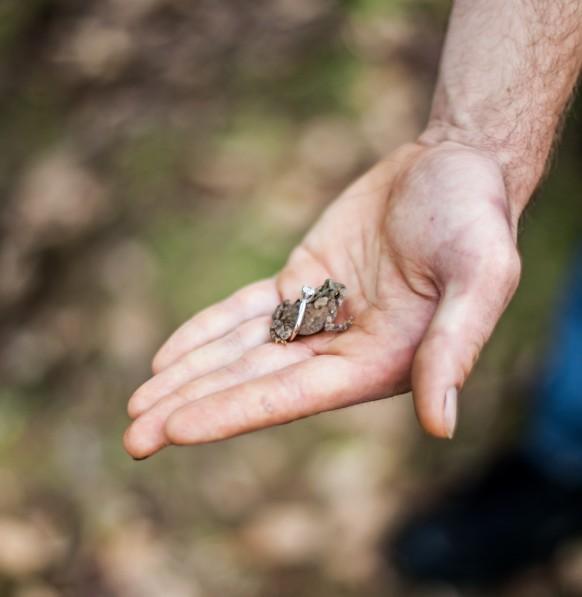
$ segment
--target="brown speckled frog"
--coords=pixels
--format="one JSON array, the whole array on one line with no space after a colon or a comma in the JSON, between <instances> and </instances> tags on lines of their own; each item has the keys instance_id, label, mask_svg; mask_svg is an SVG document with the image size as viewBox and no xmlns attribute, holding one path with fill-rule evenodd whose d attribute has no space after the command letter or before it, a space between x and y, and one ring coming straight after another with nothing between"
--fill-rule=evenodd
<instances>
[{"instance_id":1,"label":"brown speckled frog","mask_svg":"<svg viewBox=\"0 0 582 597\"><path fill-rule=\"evenodd\" d=\"M304 318L298 331L297 335L311 335L321 331L340 332L346 331L352 325L352 319L340 324L335 323L339 306L343 303L346 288L343 284L327 279L322 286L315 288L313 294L307 301ZM293 304L288 299L277 306L272 316L272 323L270 329L270 334L273 342L285 344L292 340L293 330L297 321L301 299L297 299Z\"/></svg>"}]
</instances>

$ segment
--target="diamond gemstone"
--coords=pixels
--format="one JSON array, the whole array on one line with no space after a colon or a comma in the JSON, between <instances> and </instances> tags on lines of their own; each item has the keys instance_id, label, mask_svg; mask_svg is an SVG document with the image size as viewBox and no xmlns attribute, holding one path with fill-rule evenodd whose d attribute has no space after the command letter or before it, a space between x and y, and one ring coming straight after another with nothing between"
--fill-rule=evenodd
<instances>
[{"instance_id":1,"label":"diamond gemstone","mask_svg":"<svg viewBox=\"0 0 582 597\"><path fill-rule=\"evenodd\" d=\"M315 293L315 289L311 287L307 286L303 286L302 291L303 298L306 299L312 297Z\"/></svg>"}]
</instances>

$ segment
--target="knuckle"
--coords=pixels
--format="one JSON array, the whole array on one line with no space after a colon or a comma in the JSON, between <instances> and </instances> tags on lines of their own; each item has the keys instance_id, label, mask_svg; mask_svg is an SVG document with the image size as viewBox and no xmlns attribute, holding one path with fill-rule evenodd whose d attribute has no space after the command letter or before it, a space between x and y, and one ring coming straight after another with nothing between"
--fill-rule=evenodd
<instances>
[{"instance_id":1,"label":"knuckle","mask_svg":"<svg viewBox=\"0 0 582 597\"><path fill-rule=\"evenodd\" d=\"M151 365L151 369L153 374L156 375L162 371L164 367L165 363L165 361L162 355L161 355L159 351L154 357L152 360Z\"/></svg>"},{"instance_id":2,"label":"knuckle","mask_svg":"<svg viewBox=\"0 0 582 597\"><path fill-rule=\"evenodd\" d=\"M230 296L223 304L225 307L227 303L230 308L242 310L246 310L248 308L253 306L254 302L251 291L249 293L249 288L245 287L237 291Z\"/></svg>"},{"instance_id":3,"label":"knuckle","mask_svg":"<svg viewBox=\"0 0 582 597\"><path fill-rule=\"evenodd\" d=\"M256 364L257 362L256 351L248 351L240 356L238 359L224 366L224 371L226 375L236 379L244 380L251 378L255 375L257 367Z\"/></svg>"},{"instance_id":4,"label":"knuckle","mask_svg":"<svg viewBox=\"0 0 582 597\"><path fill-rule=\"evenodd\" d=\"M521 271L521 260L518 252L515 247L512 246L508 248L500 255L499 260L500 268L504 278L509 284L515 284L519 279Z\"/></svg>"},{"instance_id":5,"label":"knuckle","mask_svg":"<svg viewBox=\"0 0 582 597\"><path fill-rule=\"evenodd\" d=\"M213 314L210 309L206 309L195 316L186 324L190 330L195 330L197 335L204 336L206 335L212 322ZM221 305L217 305L214 307L215 311L215 317L221 315Z\"/></svg>"},{"instance_id":6,"label":"knuckle","mask_svg":"<svg viewBox=\"0 0 582 597\"><path fill-rule=\"evenodd\" d=\"M232 365L233 373L238 376L241 376L246 379L251 376L254 370L254 363L252 357L248 353L244 354Z\"/></svg>"},{"instance_id":7,"label":"knuckle","mask_svg":"<svg viewBox=\"0 0 582 597\"><path fill-rule=\"evenodd\" d=\"M144 408L142 395L139 389L130 397L127 407L127 412L130 418L133 419L137 417L142 412Z\"/></svg>"},{"instance_id":8,"label":"knuckle","mask_svg":"<svg viewBox=\"0 0 582 597\"><path fill-rule=\"evenodd\" d=\"M518 284L521 277L522 265L521 258L516 248L511 259L509 274L510 272L510 280L512 284L513 290L515 290Z\"/></svg>"},{"instance_id":9,"label":"knuckle","mask_svg":"<svg viewBox=\"0 0 582 597\"><path fill-rule=\"evenodd\" d=\"M270 345L266 344L262 344L244 353L239 359L240 366L242 372L250 374L258 374L268 366L271 352L269 349Z\"/></svg>"},{"instance_id":10,"label":"knuckle","mask_svg":"<svg viewBox=\"0 0 582 597\"><path fill-rule=\"evenodd\" d=\"M167 402L170 401L178 407L185 405L194 400L198 397L198 389L196 383L190 383L192 384L187 384L176 389L170 394L163 399Z\"/></svg>"},{"instance_id":11,"label":"knuckle","mask_svg":"<svg viewBox=\"0 0 582 597\"><path fill-rule=\"evenodd\" d=\"M505 244L494 249L491 249L484 264L483 272L483 276L490 280L494 280L504 286L515 289L519 280L521 271L521 260L518 252L515 246Z\"/></svg>"},{"instance_id":12,"label":"knuckle","mask_svg":"<svg viewBox=\"0 0 582 597\"><path fill-rule=\"evenodd\" d=\"M222 340L224 344L223 348L229 351L235 350L236 349L243 344L243 330L237 328L231 332L226 335Z\"/></svg>"},{"instance_id":13,"label":"knuckle","mask_svg":"<svg viewBox=\"0 0 582 597\"><path fill-rule=\"evenodd\" d=\"M512 246L497 256L497 279L502 291L500 298L502 302L502 308L506 307L516 290L518 286L521 274L521 260L518 252L516 248Z\"/></svg>"}]
</instances>

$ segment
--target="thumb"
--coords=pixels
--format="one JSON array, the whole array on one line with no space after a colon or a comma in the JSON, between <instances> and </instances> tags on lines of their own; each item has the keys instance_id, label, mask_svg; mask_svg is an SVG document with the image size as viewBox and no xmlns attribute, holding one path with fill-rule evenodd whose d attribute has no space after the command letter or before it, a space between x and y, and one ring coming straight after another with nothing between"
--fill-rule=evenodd
<instances>
[{"instance_id":1,"label":"thumb","mask_svg":"<svg viewBox=\"0 0 582 597\"><path fill-rule=\"evenodd\" d=\"M452 438L455 432L457 416L457 395L477 360L483 346L489 337L515 290L519 277L519 259L516 253L511 265L498 268L488 276L481 276L468 286L453 282L447 286L432 320L414 358L412 370L412 382L414 401L417 417L426 431L434 436Z\"/></svg>"}]
</instances>

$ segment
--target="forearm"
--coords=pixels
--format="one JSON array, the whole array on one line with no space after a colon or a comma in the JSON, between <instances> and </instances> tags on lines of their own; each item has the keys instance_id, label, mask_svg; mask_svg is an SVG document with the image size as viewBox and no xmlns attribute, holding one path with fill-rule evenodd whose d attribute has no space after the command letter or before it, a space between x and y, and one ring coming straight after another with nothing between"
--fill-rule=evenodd
<instances>
[{"instance_id":1,"label":"forearm","mask_svg":"<svg viewBox=\"0 0 582 597\"><path fill-rule=\"evenodd\" d=\"M517 220L542 176L558 126L579 73L582 61L582 0L456 0L451 16L429 123L420 140L428 144L449 140L467 144L491 153L500 164L505 178L513 219Z\"/></svg>"}]
</instances>

